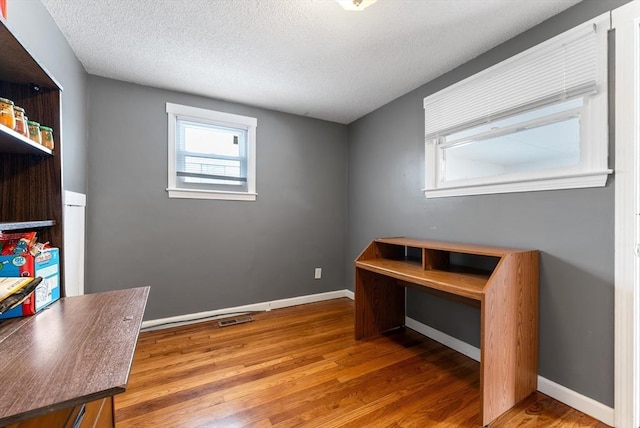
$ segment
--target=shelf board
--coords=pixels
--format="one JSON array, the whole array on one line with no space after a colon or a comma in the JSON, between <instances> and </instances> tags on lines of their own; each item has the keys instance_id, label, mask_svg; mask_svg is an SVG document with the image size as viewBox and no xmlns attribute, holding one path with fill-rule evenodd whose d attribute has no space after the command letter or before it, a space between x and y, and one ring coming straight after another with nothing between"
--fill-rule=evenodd
<instances>
[{"instance_id":1,"label":"shelf board","mask_svg":"<svg viewBox=\"0 0 640 428\"><path fill-rule=\"evenodd\" d=\"M30 229L34 229L46 227L50 227L56 225L56 220L43 220L41 221L34 221L12 222L0 222L0 231L21 230Z\"/></svg>"},{"instance_id":2,"label":"shelf board","mask_svg":"<svg viewBox=\"0 0 640 428\"><path fill-rule=\"evenodd\" d=\"M356 267L378 273L425 287L442 291L456 295L470 298L476 300L481 300L484 293L484 289L490 275L487 273L480 273L476 271L467 272L456 266L456 272L440 270L423 270L421 264L411 260L369 259L371 260L364 260L356 261Z\"/></svg>"},{"instance_id":3,"label":"shelf board","mask_svg":"<svg viewBox=\"0 0 640 428\"><path fill-rule=\"evenodd\" d=\"M53 155L52 151L44 146L37 143L24 136L5 126L0 124L0 153L30 154L49 155Z\"/></svg>"},{"instance_id":4,"label":"shelf board","mask_svg":"<svg viewBox=\"0 0 640 428\"><path fill-rule=\"evenodd\" d=\"M480 245L456 243L440 241L426 240L401 237L390 237L388 238L379 238L374 241L378 243L403 246L415 248L425 248L433 250L448 251L457 253L470 254L499 257L501 257L507 254L530 251L516 248L498 247Z\"/></svg>"}]
</instances>

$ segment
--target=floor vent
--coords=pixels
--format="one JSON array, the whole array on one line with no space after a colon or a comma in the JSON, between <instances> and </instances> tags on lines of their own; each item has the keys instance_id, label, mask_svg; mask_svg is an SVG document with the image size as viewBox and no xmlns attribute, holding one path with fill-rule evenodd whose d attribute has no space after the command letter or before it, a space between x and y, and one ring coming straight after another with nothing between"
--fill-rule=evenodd
<instances>
[{"instance_id":1,"label":"floor vent","mask_svg":"<svg viewBox=\"0 0 640 428\"><path fill-rule=\"evenodd\" d=\"M223 320L218 322L219 327L223 327L254 321L253 317L249 316L243 316L241 317L237 317Z\"/></svg>"}]
</instances>

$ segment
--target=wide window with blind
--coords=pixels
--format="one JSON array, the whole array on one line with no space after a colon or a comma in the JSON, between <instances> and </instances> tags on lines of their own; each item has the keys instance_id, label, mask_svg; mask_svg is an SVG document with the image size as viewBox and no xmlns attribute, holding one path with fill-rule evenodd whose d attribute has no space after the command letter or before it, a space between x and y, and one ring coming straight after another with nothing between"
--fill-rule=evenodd
<instances>
[{"instance_id":1,"label":"wide window with blind","mask_svg":"<svg viewBox=\"0 0 640 428\"><path fill-rule=\"evenodd\" d=\"M168 103L165 108L168 114L169 154L168 193L171 198L222 199L256 201L255 182L255 146L257 119L250 117Z\"/></svg>"},{"instance_id":2,"label":"wide window with blind","mask_svg":"<svg viewBox=\"0 0 640 428\"><path fill-rule=\"evenodd\" d=\"M425 196L436 197L606 186L608 165L607 38L610 18L605 14L425 98Z\"/></svg>"}]
</instances>

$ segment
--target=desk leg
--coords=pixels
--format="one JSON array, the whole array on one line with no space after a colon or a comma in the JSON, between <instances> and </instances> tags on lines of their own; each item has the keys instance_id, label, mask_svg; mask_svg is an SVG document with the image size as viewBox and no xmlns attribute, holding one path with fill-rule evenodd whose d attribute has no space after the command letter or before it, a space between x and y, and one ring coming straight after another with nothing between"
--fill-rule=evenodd
<instances>
[{"instance_id":1,"label":"desk leg","mask_svg":"<svg viewBox=\"0 0 640 428\"><path fill-rule=\"evenodd\" d=\"M393 328L402 327L405 322L405 287L398 283L396 279L361 269L356 268L355 277L355 336L357 340L369 337Z\"/></svg>"}]
</instances>

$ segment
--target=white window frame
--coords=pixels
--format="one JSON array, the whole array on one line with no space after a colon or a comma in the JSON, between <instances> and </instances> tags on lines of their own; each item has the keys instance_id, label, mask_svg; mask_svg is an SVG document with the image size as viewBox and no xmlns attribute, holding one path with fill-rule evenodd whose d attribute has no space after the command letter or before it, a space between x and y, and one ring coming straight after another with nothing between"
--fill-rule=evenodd
<instances>
[{"instance_id":1,"label":"white window frame","mask_svg":"<svg viewBox=\"0 0 640 428\"><path fill-rule=\"evenodd\" d=\"M606 186L607 176L613 172L608 167L608 128L607 33L610 26L610 17L607 13L553 38L425 98L425 187L423 191L427 198L500 193L595 187ZM507 70L520 66L529 58L546 54L547 51L556 51L570 39L575 40L577 34L584 33L590 29L597 28L596 43L598 54L596 69L599 79L597 83L597 92L592 95L583 95L585 102L580 111L581 124L580 137L580 163L574 166L450 181L444 181L445 162L442 145L445 136L452 132L472 128L483 123L490 123L516 114L523 110L515 106L505 113L495 112L487 116L467 116L460 124L450 123L442 115L438 118L430 117L429 112L437 112L433 103L444 99L451 94L463 94L472 93L479 84L483 83ZM562 98L542 100L537 106L551 105L562 100ZM433 120L442 122L447 129L434 129ZM536 100L525 101L531 107L536 106ZM483 98L472 94L468 97L482 100L477 105L483 102ZM566 94L568 100L573 94Z\"/></svg>"},{"instance_id":2,"label":"white window frame","mask_svg":"<svg viewBox=\"0 0 640 428\"><path fill-rule=\"evenodd\" d=\"M169 198L206 199L211 199L245 201L255 201L257 197L256 188L256 134L257 122L256 118L183 105L170 103L166 103L166 111L168 115L168 185L167 190ZM177 152L176 125L178 119L186 119L191 121L247 130L247 191L232 191L209 189L192 189L177 186L177 172L176 168Z\"/></svg>"}]
</instances>

